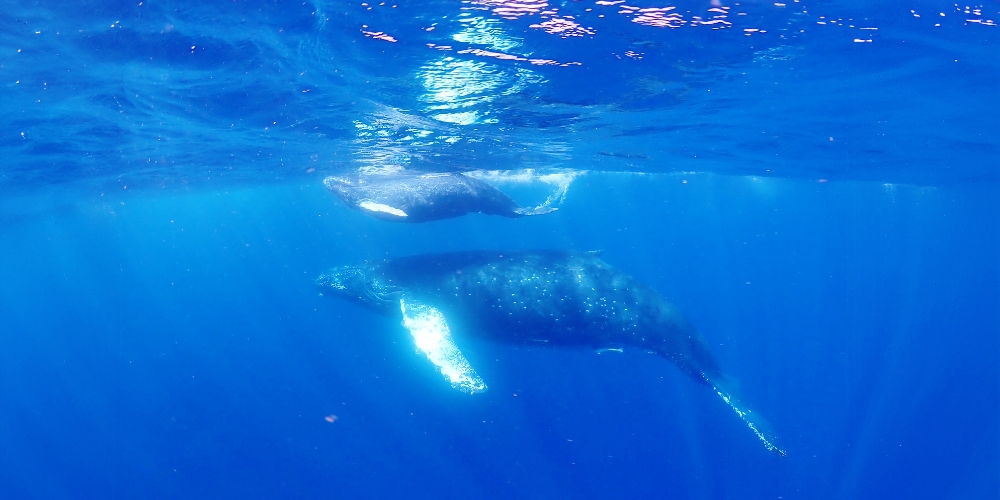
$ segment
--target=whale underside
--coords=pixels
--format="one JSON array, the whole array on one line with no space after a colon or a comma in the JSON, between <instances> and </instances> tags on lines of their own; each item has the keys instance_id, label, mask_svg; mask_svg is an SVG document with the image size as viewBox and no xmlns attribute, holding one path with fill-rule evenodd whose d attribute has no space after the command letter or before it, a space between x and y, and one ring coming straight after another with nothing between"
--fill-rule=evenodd
<instances>
[{"instance_id":1,"label":"whale underside","mask_svg":"<svg viewBox=\"0 0 1000 500\"><path fill-rule=\"evenodd\" d=\"M421 255L331 269L316 280L322 291L330 292L386 314L400 315L418 348L457 389L472 393L486 390L486 384L466 360L451 333L453 326L458 326L457 337L475 336L510 343L544 342L548 345L610 349L636 347L668 359L698 383L711 387L748 425L769 450L784 456L785 452L775 445L765 422L737 399L704 340L676 308L652 288L604 262L596 253L543 251L527 252L472 251Z\"/></svg>"}]
</instances>

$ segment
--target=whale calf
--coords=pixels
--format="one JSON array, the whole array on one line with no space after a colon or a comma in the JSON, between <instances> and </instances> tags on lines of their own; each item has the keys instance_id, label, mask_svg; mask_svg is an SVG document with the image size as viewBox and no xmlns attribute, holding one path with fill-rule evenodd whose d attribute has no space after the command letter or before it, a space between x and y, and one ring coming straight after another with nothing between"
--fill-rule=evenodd
<instances>
[{"instance_id":1,"label":"whale calf","mask_svg":"<svg viewBox=\"0 0 1000 500\"><path fill-rule=\"evenodd\" d=\"M712 388L743 420L769 450L783 456L785 452L776 445L765 422L736 398L703 338L671 303L650 287L604 262L596 252L535 251L531 252L471 251L410 256L382 262L336 267L321 275L316 282L320 289L383 313L398 315L414 339L418 351L424 354L456 389L474 394L488 388L460 350L455 337L475 336L510 343L530 343L541 341L554 346L575 346L602 350L635 347L668 359L698 383Z\"/></svg>"},{"instance_id":2,"label":"whale calf","mask_svg":"<svg viewBox=\"0 0 1000 500\"><path fill-rule=\"evenodd\" d=\"M422 174L402 173L383 175L359 175L348 178L329 176L323 180L324 185L341 199L344 204L379 219L388 221L417 223L456 217L475 212L508 217L517 217L546 214L557 209L543 205L532 208L523 208L507 195L492 185L478 179L458 173L442 173Z\"/></svg>"}]
</instances>

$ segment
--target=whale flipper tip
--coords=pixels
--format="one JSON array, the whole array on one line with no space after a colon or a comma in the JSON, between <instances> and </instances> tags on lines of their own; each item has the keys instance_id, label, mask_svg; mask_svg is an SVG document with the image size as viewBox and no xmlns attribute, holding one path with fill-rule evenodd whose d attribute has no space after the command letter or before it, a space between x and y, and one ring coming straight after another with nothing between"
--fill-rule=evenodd
<instances>
[{"instance_id":1,"label":"whale flipper tip","mask_svg":"<svg viewBox=\"0 0 1000 500\"><path fill-rule=\"evenodd\" d=\"M542 215L550 213L559 210L555 207L537 206L539 207L527 208L518 208L514 210L515 213L522 216L529 216Z\"/></svg>"},{"instance_id":2,"label":"whale flipper tip","mask_svg":"<svg viewBox=\"0 0 1000 500\"><path fill-rule=\"evenodd\" d=\"M732 391L726 388L722 387L716 382L713 386L715 391L739 416L763 444L767 450L781 457L787 456L787 452L776 443L773 432L765 419L754 412L734 396Z\"/></svg>"}]
</instances>

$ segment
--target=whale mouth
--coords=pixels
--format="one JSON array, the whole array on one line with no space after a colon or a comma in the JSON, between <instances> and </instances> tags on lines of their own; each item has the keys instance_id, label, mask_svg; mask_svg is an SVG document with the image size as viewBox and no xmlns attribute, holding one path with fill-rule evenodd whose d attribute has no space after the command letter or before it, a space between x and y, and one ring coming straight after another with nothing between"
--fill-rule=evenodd
<instances>
[{"instance_id":1,"label":"whale mouth","mask_svg":"<svg viewBox=\"0 0 1000 500\"><path fill-rule=\"evenodd\" d=\"M377 273L367 266L344 266L342 267L334 268L320 275L316 280L316 284L324 291L331 291L366 306L381 310L391 309L395 307L397 293L390 287L383 284L379 278Z\"/></svg>"}]
</instances>

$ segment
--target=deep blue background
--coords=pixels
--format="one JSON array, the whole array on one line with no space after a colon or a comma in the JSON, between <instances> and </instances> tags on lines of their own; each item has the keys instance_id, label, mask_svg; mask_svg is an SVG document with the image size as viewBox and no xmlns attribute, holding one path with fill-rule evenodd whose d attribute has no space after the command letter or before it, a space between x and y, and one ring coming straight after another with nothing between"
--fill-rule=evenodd
<instances>
[{"instance_id":1,"label":"deep blue background","mask_svg":"<svg viewBox=\"0 0 1000 500\"><path fill-rule=\"evenodd\" d=\"M206 7L186 3L2 4L0 11L2 102L0 185L0 495L4 498L295 498L308 496L473 498L996 498L1000 493L1000 212L997 27L971 23L950 4L748 4L729 31L667 30L634 24L611 7L595 20L581 1L554 6L596 30L595 36L563 39L529 27L538 19L506 20L457 2L402 3L396 11L368 10L359 3L243 2ZM774 426L789 457L769 455L726 405L664 360L627 349L623 354L502 345L455 337L491 390L471 397L453 390L415 350L400 322L317 293L311 281L328 266L413 253L480 248L604 249L603 259L654 286L689 316L748 400ZM323 175L388 164L414 169L541 168L580 172L558 213L514 220L476 215L415 226L383 223L343 207L320 184ZM501 42L467 42L471 47L582 64L563 68L458 54L461 11L484 17ZM453 99L478 117L465 125L434 118L444 104L431 90L450 77L471 91ZM869 20L877 32L815 24L820 15ZM480 66L471 73L430 75L444 56ZM363 36L362 23L397 37L396 44ZM678 8L689 19L710 6L689 1ZM978 18L1000 20L995 2ZM744 36L745 27L767 28L766 36ZM455 45L447 54L426 43Z\"/></svg>"},{"instance_id":2,"label":"deep blue background","mask_svg":"<svg viewBox=\"0 0 1000 500\"><path fill-rule=\"evenodd\" d=\"M165 497L305 496L334 491L349 497L415 494L454 496L616 496L852 498L894 495L986 498L996 491L998 360L998 211L992 189L903 187L719 177L711 175L618 177L596 174L579 180L562 210L550 216L514 221L477 216L419 226L388 225L344 209L315 183L237 190L104 196L48 216L4 226L2 242L2 487L20 497L160 496ZM718 399L664 361L638 352L611 354L466 343L466 352L492 389L472 397L453 391L415 350L398 322L316 293L310 280L327 265L393 254L498 246L603 249L606 260L643 278L682 308L711 342L726 371L741 381L747 399L770 419L790 454L785 460L771 457ZM622 201L595 206L594 200L610 195Z\"/></svg>"}]
</instances>

